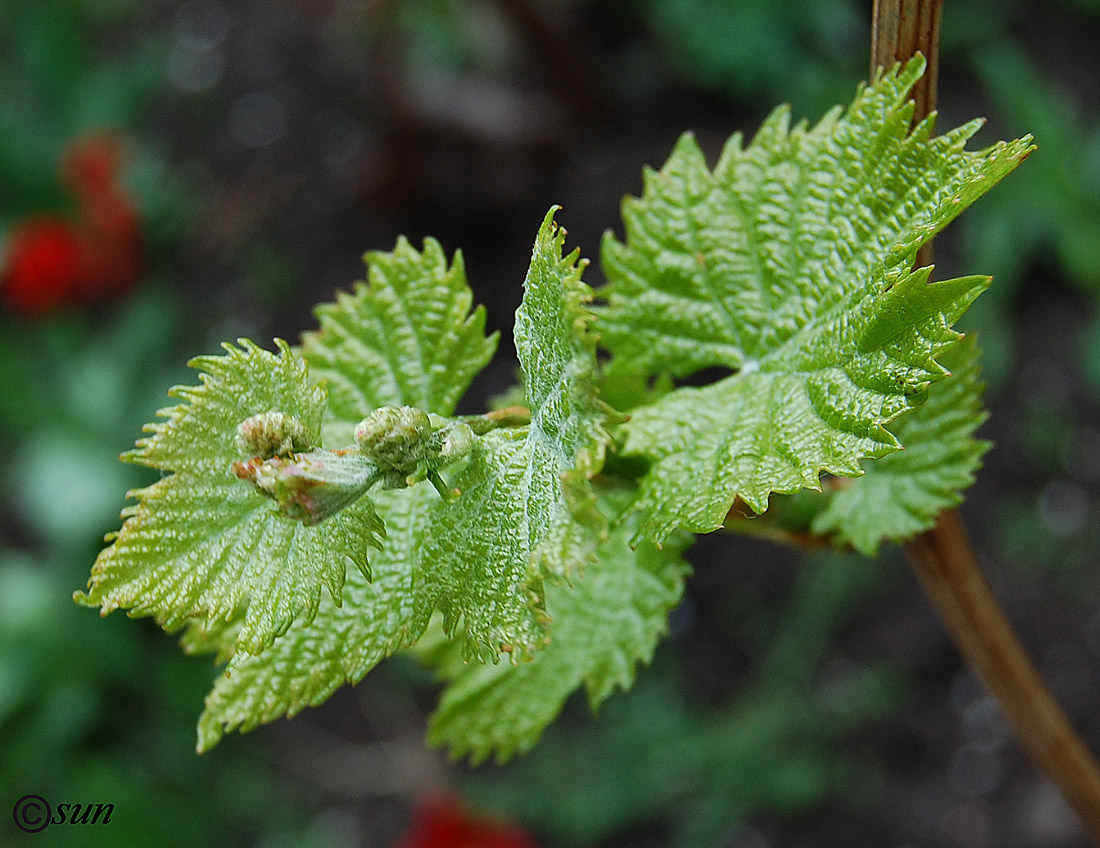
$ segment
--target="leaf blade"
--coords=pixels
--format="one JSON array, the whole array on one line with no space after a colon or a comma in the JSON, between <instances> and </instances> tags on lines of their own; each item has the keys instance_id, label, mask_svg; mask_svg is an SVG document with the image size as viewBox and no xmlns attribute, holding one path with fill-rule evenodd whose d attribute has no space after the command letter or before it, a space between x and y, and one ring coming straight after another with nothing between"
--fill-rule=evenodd
<instances>
[{"instance_id":1,"label":"leaf blade","mask_svg":"<svg viewBox=\"0 0 1100 848\"><path fill-rule=\"evenodd\" d=\"M416 641L428 623L416 611L412 563L416 560L427 512L438 496L426 486L378 492L376 498L392 529L382 550L372 557L370 582L358 571L349 572L342 606L323 604L310 626L296 625L259 656L237 654L208 695L198 725L198 749L201 753L213 747L225 733L235 730L245 732L283 716L292 717L305 708L322 703L342 685L357 683L380 661Z\"/></svg>"},{"instance_id":2,"label":"leaf blade","mask_svg":"<svg viewBox=\"0 0 1100 848\"><path fill-rule=\"evenodd\" d=\"M239 347L226 345L226 357L200 357L192 363L203 370L199 386L172 390L184 402L160 413L167 420L147 427L154 435L141 441L129 458L173 473L150 486L131 493L137 502L124 511L125 523L94 563L86 593L73 595L79 604L100 608L102 615L126 607L132 616L154 616L166 629L177 629L192 619L203 619L215 626L243 615L235 649L259 654L298 619L309 621L317 614L323 589L339 605L349 559L362 571L367 570L366 546L377 546L384 529L369 498L363 498L328 521L310 528L274 515L269 501L236 478L231 465L241 457L234 440L240 421L275 408L299 416L311 440L318 440L325 395L310 379L307 368L282 341L274 355L242 339Z\"/></svg>"},{"instance_id":3,"label":"leaf blade","mask_svg":"<svg viewBox=\"0 0 1100 848\"><path fill-rule=\"evenodd\" d=\"M499 763L531 748L574 690L584 685L593 710L617 688L630 689L638 663L649 663L658 640L667 630L668 613L679 602L688 566L680 556L689 539L683 534L662 549L644 541L635 551L628 545L635 528L623 523L600 545L596 558L572 584L556 583L547 588L547 607L553 617L549 632L552 641L527 663L471 664L442 670L451 679L429 724L429 744L448 746L453 757L469 756L476 765L494 752Z\"/></svg>"},{"instance_id":4,"label":"leaf blade","mask_svg":"<svg viewBox=\"0 0 1100 848\"><path fill-rule=\"evenodd\" d=\"M989 417L982 409L979 358L980 350L970 336L943 358L952 375L931 388L926 402L898 419L894 428L906 449L869 464L865 474L830 495L827 507L815 517L811 529L819 535L831 535L866 555L874 557L883 541L901 541L932 527L940 511L960 504L963 491L971 485L990 443L973 437L976 430Z\"/></svg>"},{"instance_id":5,"label":"leaf blade","mask_svg":"<svg viewBox=\"0 0 1100 848\"><path fill-rule=\"evenodd\" d=\"M438 241L426 239L420 252L401 237L392 252L372 251L365 256L369 280L316 309L320 329L303 335L301 351L315 375L326 382L330 398L324 436L333 444L350 443L355 425L371 411L382 406L407 406L449 416L469 383L494 354L498 334L484 335L485 308L471 309L473 294L467 286L461 252L449 264ZM325 701L340 685L357 682L384 658L416 641L430 618L433 604L422 583L421 551L440 497L427 486L381 491L373 495L388 522L386 545L372 557L370 579L357 572L349 572L342 605L322 604L311 625L293 627L261 656L233 655L225 675L215 682L198 725L198 749L209 750L226 732L247 730ZM215 649L218 633L211 632Z\"/></svg>"},{"instance_id":6,"label":"leaf blade","mask_svg":"<svg viewBox=\"0 0 1100 848\"><path fill-rule=\"evenodd\" d=\"M973 152L963 149L979 125L976 121L931 139L931 120L909 131L912 108L906 93L924 69L919 57L861 90L847 111L833 110L814 127L790 126L787 109L775 110L747 148L734 135L712 172L691 136L682 137L661 172L647 172L643 197L624 200L625 243L605 235L603 261L609 281L597 321L614 371L649 378L685 377L711 365L735 369L733 375L703 388L680 388L636 410L621 430L626 452L652 462L637 501L646 518L641 531L658 541L678 525L701 533L716 529L737 497L761 513L771 493L817 487L820 474L859 475L861 459L880 457L900 446L886 426L898 415L922 401L928 386L947 375L935 359L960 338L950 328L989 281L976 276L928 284L929 269L909 271L918 248L1029 154L1030 138Z\"/></svg>"},{"instance_id":7,"label":"leaf blade","mask_svg":"<svg viewBox=\"0 0 1100 848\"><path fill-rule=\"evenodd\" d=\"M498 332L485 336L485 310L481 305L471 310L473 295L467 284L461 251L455 254L450 266L438 241L425 238L423 251L418 251L402 236L392 252L373 251L366 254L368 282L357 284L352 293L339 292L336 302L319 305L315 311L321 328L303 335L302 354L318 377L328 383L330 420L326 423L326 437L338 444L351 443L351 428L375 407L407 405L449 416L475 375L488 363L496 349Z\"/></svg>"},{"instance_id":8,"label":"leaf blade","mask_svg":"<svg viewBox=\"0 0 1100 848\"><path fill-rule=\"evenodd\" d=\"M478 658L508 650L523 654L538 649L544 637L544 579L563 577L587 559L604 529L588 479L601 468L609 436L604 425L608 412L595 395L595 341L587 329L592 316L586 305L593 294L580 278L586 264L576 251L564 256L564 231L554 223L555 207L545 217L537 235L516 324L516 343L531 420L530 426L486 434L453 485L463 493L454 502L438 504L432 516L434 532L426 539L419 572L427 603L444 609L447 632L454 632L461 618L468 652Z\"/></svg>"}]
</instances>

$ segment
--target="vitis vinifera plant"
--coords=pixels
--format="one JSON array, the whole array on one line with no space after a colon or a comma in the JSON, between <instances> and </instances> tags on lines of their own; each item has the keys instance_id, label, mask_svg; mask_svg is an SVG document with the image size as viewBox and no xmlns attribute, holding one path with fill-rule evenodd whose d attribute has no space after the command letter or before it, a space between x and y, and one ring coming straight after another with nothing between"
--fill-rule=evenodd
<instances>
[{"instance_id":1,"label":"vitis vinifera plant","mask_svg":"<svg viewBox=\"0 0 1100 848\"><path fill-rule=\"evenodd\" d=\"M932 281L930 268L913 268L918 249L1029 155L1030 137L967 151L978 120L933 137L931 117L912 128L909 92L925 68L920 56L878 78L811 127L777 108L748 144L736 133L711 168L691 135L682 136L662 170L645 172L643 196L623 202L624 236L605 235L600 255L609 285L595 293L581 280L588 262L566 247L554 207L538 229L514 331L523 403L477 415L455 416L456 403L496 351L497 335L486 335L484 310L473 307L460 252L449 260L435 240L367 254L368 280L316 309L319 328L271 353L246 340L191 363L201 371L199 385L170 390L176 400L124 459L158 469L164 477L137 492L76 600L105 614L121 607L179 634L185 650L225 661L199 720L198 749L208 749L230 730L246 730L321 702L395 652L413 650L448 682L429 728L430 740L477 761L528 750L571 693L583 685L594 708L616 688L627 689L665 631L690 569L682 556L694 534L774 520L776 495L810 492L801 530L868 553L928 528L971 482L987 445L973 436L983 419L977 345L952 327L991 280L980 275ZM676 385L714 365L729 373L708 385Z\"/></svg>"}]
</instances>

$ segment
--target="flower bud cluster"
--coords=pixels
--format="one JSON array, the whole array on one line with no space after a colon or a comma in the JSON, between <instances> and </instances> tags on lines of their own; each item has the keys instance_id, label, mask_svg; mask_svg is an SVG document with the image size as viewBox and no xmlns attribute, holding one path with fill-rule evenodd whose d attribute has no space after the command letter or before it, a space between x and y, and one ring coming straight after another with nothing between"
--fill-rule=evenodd
<instances>
[{"instance_id":1,"label":"flower bud cluster","mask_svg":"<svg viewBox=\"0 0 1100 848\"><path fill-rule=\"evenodd\" d=\"M238 424L235 443L244 460L234 463L231 470L240 479L250 482L258 492L275 501L279 515L313 526L359 499L370 487L379 482L386 488L405 488L427 478L442 494L448 494L437 470L470 453L477 437L466 423L440 418L415 408L386 406L373 410L355 429L356 446L334 450L314 449L306 427L297 417L276 410L251 416Z\"/></svg>"},{"instance_id":2,"label":"flower bud cluster","mask_svg":"<svg viewBox=\"0 0 1100 848\"><path fill-rule=\"evenodd\" d=\"M311 440L305 426L298 418L282 412L272 411L251 416L238 424L235 442L238 450L247 457L259 457L263 459L307 451L312 447Z\"/></svg>"},{"instance_id":3,"label":"flower bud cluster","mask_svg":"<svg viewBox=\"0 0 1100 848\"><path fill-rule=\"evenodd\" d=\"M274 456L266 459L256 456L247 461L235 463L232 469L238 478L249 481L258 492L275 501L279 515L308 525L315 525L358 500L379 478L378 468L372 463L352 450L336 451L317 450L288 456Z\"/></svg>"},{"instance_id":4,"label":"flower bud cluster","mask_svg":"<svg viewBox=\"0 0 1100 848\"><path fill-rule=\"evenodd\" d=\"M438 469L466 455L474 447L475 435L467 424L430 415L422 410L408 406L398 407L388 406L375 409L356 426L355 433L356 445L361 453L375 462L386 476L384 485L388 488L398 488L411 485L420 480L429 479L438 486L436 473Z\"/></svg>"}]
</instances>

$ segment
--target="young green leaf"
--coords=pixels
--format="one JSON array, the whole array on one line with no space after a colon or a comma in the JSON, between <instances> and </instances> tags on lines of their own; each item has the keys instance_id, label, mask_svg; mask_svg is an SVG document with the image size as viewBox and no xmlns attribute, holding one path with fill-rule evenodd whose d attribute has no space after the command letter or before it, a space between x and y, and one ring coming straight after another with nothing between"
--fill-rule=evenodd
<instances>
[{"instance_id":1,"label":"young green leaf","mask_svg":"<svg viewBox=\"0 0 1100 848\"><path fill-rule=\"evenodd\" d=\"M584 684L593 710L617 688L630 689L638 662L649 663L658 640L667 630L668 613L679 601L688 567L680 555L689 538L683 533L662 549L643 541L635 551L629 547L634 521L617 526L599 547L596 558L571 585L561 581L547 586L547 609L553 619L549 628L550 643L528 662L490 665L468 664L440 670L451 679L431 720L428 737L433 744L448 745L454 757L469 755L476 764L494 752L500 762L530 749L573 691Z\"/></svg>"},{"instance_id":2,"label":"young green leaf","mask_svg":"<svg viewBox=\"0 0 1100 848\"><path fill-rule=\"evenodd\" d=\"M961 502L961 492L970 486L990 443L974 438L974 432L987 417L981 402L982 386L979 379L979 349L970 336L944 356L943 364L951 369L951 376L932 386L924 404L900 416L891 427L906 448L867 465L865 474L830 495L828 506L815 517L812 528L816 534L832 534L868 556L874 556L883 540L901 541L933 526L938 513Z\"/></svg>"},{"instance_id":3,"label":"young green leaf","mask_svg":"<svg viewBox=\"0 0 1100 848\"><path fill-rule=\"evenodd\" d=\"M484 308L470 311L472 296L465 279L460 253L448 268L441 246L428 238L421 253L402 238L391 253L367 253L368 282L316 309L321 329L304 335L301 351L315 377L323 378L330 394L324 435L334 444L358 443L382 464L394 447L386 438L375 438L381 420L427 412L449 416L470 381L493 355L498 335L484 336ZM382 659L417 640L431 616L431 598L425 598L418 573L432 564L420 565L424 537L432 532L429 511L441 501L438 494L428 486L372 493L389 526L385 546L371 558L371 579L351 571L344 587L344 605L322 604L311 626L294 626L261 656L236 654L210 693L198 729L200 750L210 749L227 731L244 730L323 702L342 684L357 682ZM224 660L233 654L224 649L226 633L192 628L184 637L189 650L216 650Z\"/></svg>"},{"instance_id":4,"label":"young green leaf","mask_svg":"<svg viewBox=\"0 0 1100 848\"><path fill-rule=\"evenodd\" d=\"M379 509L386 517L389 531L383 549L371 556L371 581L358 571L350 571L343 591L344 605L322 604L310 626L293 626L261 655L236 654L207 697L198 726L198 750L203 751L213 747L224 733L237 729L244 732L285 715L291 717L307 707L320 704L344 683L356 683L383 658L417 640L426 624L414 610L416 591L411 563L416 562L429 509L440 498L430 486L421 486L373 494ZM217 650L220 633L189 634L188 646Z\"/></svg>"},{"instance_id":5,"label":"young green leaf","mask_svg":"<svg viewBox=\"0 0 1100 848\"><path fill-rule=\"evenodd\" d=\"M642 530L659 541L676 525L703 533L721 526L735 497L740 497L755 511L764 512L771 492L792 492L802 487L817 488L822 470L840 476L859 476L859 459L882 457L901 446L883 424L923 399L927 384L947 374L934 358L958 338L949 327L988 283L988 278L965 278L927 284L928 269L921 269L892 284L901 290L919 286L937 300L941 311L895 336L887 344L868 353L859 352L859 330L874 320L876 303L870 297L806 330L755 371L744 371L704 388L681 388L652 405L635 410L626 430L625 454L640 454L656 460L642 484L638 504L648 518Z\"/></svg>"},{"instance_id":6,"label":"young green leaf","mask_svg":"<svg viewBox=\"0 0 1100 848\"><path fill-rule=\"evenodd\" d=\"M567 471L575 480L591 476L602 466L605 449L610 440L603 424L611 411L596 397L596 337L587 329L595 317L588 307L594 293L580 278L589 261L581 258L579 248L563 256L566 231L553 221L558 207L554 207L546 214L536 238L531 263L524 285L524 298L516 314L514 336L533 434L544 442L553 442L568 459Z\"/></svg>"},{"instance_id":7,"label":"young green leaf","mask_svg":"<svg viewBox=\"0 0 1100 848\"><path fill-rule=\"evenodd\" d=\"M171 473L151 486L130 493L137 502L122 513L126 521L94 563L87 592L73 596L82 605L100 607L102 615L123 607L133 616L152 616L171 631L198 617L216 629L244 614L235 636L235 649L258 654L299 619L309 622L316 615L323 586L338 606L349 560L367 574L366 547L377 546L384 529L369 498L362 498L323 523L309 527L274 514L270 501L239 480L232 468L241 458L237 427L251 417L276 410L296 422L296 438L318 445L325 394L309 376L306 366L281 340L274 355L243 339L238 347L226 344L227 356L197 358L190 364L203 370L200 386L175 388L169 393L183 402L159 413L167 419L146 427L152 434L123 458Z\"/></svg>"},{"instance_id":8,"label":"young green leaf","mask_svg":"<svg viewBox=\"0 0 1100 848\"><path fill-rule=\"evenodd\" d=\"M637 501L645 517L641 532L659 541L678 525L702 533L717 528L738 496L757 512L765 510L770 493L817 487L820 474L860 475L860 460L882 456L900 447L884 424L922 401L928 385L946 375L935 359L958 339L951 326L989 281L977 276L928 284L928 269L910 272L917 249L1030 153L1030 137L974 152L963 149L979 121L931 138L931 118L909 132L912 107L906 95L925 67L920 56L861 90L847 112L831 111L815 127L790 126L787 109L776 109L747 148L738 134L731 138L712 172L693 138L684 135L660 173L646 172L643 198L624 201L625 244L608 234L603 244L607 306L599 312L599 328L615 369L640 375L685 377L711 365L735 370L735 374L703 388L681 388L638 410L624 427L625 451L653 462Z\"/></svg>"},{"instance_id":9,"label":"young green leaf","mask_svg":"<svg viewBox=\"0 0 1100 848\"><path fill-rule=\"evenodd\" d=\"M326 382L329 398L326 439L335 444L351 444L354 425L377 407L407 405L442 415L449 415L475 375L488 363L496 349L498 334L484 336L485 310L479 306L471 313L472 294L466 282L462 254L457 252L449 268L441 246L433 239L425 239L423 253L416 250L402 237L391 252L367 252L368 282L357 284L353 293L340 293L336 302L316 307L320 330L303 335L302 352L316 376Z\"/></svg>"},{"instance_id":10,"label":"young green leaf","mask_svg":"<svg viewBox=\"0 0 1100 848\"><path fill-rule=\"evenodd\" d=\"M552 221L556 207L546 215L536 239L522 303L517 313L515 337L531 419L530 426L491 432L481 438L464 470L452 482L462 494L452 502L440 502L432 511L432 532L426 536L416 575L424 593L417 598L427 612L437 605L444 611L446 631L453 632L461 618L468 651L479 658L504 651L530 652L544 640L544 577L565 575L592 554L601 522L587 479L601 468L608 437L603 425L608 412L595 396L595 340L585 329L592 316L585 305L593 294L580 278L585 265L577 251L562 257L565 233Z\"/></svg>"},{"instance_id":11,"label":"young green leaf","mask_svg":"<svg viewBox=\"0 0 1100 848\"><path fill-rule=\"evenodd\" d=\"M244 730L324 701L340 684L357 681L383 657L414 642L422 633L436 604L462 613L468 635L480 645L493 644L495 654L504 638L515 638L506 628L494 629L497 615L539 624L524 595L502 590L494 581L509 581L535 567L530 543L552 537L563 550L537 549L567 564L594 543L569 514L561 472L598 467L606 437L601 425L603 414L587 382L594 371L594 342L584 336L586 290L574 255L561 259L563 237L546 217L528 278L527 310L544 309L546 320L518 345L527 383L539 387L526 396L534 412L532 426L488 432L472 448L472 455L457 481L463 495L447 503L428 487L379 492L373 496L390 524L385 547L371 558L372 581L349 573L342 607L322 605L310 627L294 626L261 656L236 654L208 697L199 726L199 748L205 751L232 729ZM369 404L417 404L444 414L452 409L458 393L429 380L370 372L369 378L339 370L365 346L387 351L391 331L415 344L417 336L401 336L408 326L386 320L393 298L371 298L372 287L321 310L323 330L308 337L302 350L330 380L345 387L345 416L356 416ZM225 657L232 628L189 629L184 644L191 650L215 650ZM486 354L489 340L466 334L451 355L468 363ZM405 296L412 300L433 284L434 259L418 282L410 273L403 280ZM505 473L510 469L519 473L484 499L479 474ZM371 284L393 294L374 271L377 262L391 268L395 257L371 254ZM455 561L471 571L466 580L453 580ZM466 548L439 553L439 545L457 540ZM452 291L455 301L467 305L454 313L464 318L469 300ZM489 550L483 558L475 547L483 541ZM578 491L588 484L581 479L571 483ZM378 331L368 339L365 327ZM547 350L552 356L533 361Z\"/></svg>"}]
</instances>

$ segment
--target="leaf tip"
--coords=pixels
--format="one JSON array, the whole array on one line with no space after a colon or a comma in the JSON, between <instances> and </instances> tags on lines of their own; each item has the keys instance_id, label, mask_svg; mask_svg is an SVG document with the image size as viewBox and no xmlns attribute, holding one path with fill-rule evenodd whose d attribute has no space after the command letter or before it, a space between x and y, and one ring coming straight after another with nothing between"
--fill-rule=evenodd
<instances>
[{"instance_id":1,"label":"leaf tip","mask_svg":"<svg viewBox=\"0 0 1100 848\"><path fill-rule=\"evenodd\" d=\"M91 598L87 592L79 590L75 590L72 594L72 600L78 605L84 607L93 607L98 605Z\"/></svg>"}]
</instances>

